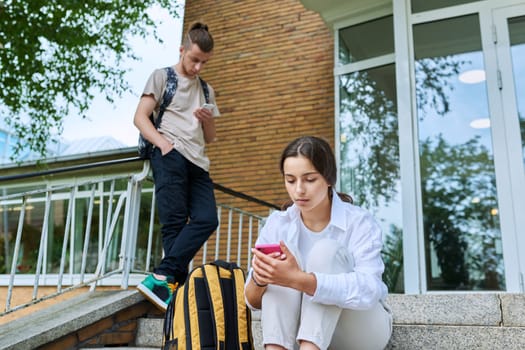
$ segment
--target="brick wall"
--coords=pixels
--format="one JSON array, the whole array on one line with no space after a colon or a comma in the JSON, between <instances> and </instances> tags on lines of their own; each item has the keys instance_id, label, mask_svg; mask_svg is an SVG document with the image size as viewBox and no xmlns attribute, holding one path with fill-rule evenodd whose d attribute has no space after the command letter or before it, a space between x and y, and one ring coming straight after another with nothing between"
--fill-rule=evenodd
<instances>
[{"instance_id":1,"label":"brick wall","mask_svg":"<svg viewBox=\"0 0 525 350\"><path fill-rule=\"evenodd\" d=\"M137 323L139 318L160 318L164 315L158 311L152 304L147 301L143 301L135 305L96 322L75 332L69 334L40 347L39 350L50 350L59 349L63 350L85 348L118 347L127 347L135 345L137 329Z\"/></svg>"},{"instance_id":2,"label":"brick wall","mask_svg":"<svg viewBox=\"0 0 525 350\"><path fill-rule=\"evenodd\" d=\"M278 205L285 201L287 197L278 168L280 154L285 145L295 137L308 134L324 137L333 144L334 120L333 36L317 13L305 9L298 0L242 0L187 0L184 17L184 30L195 20L200 20L208 24L215 41L214 55L201 74L217 91L217 103L223 115L217 120L218 141L208 146L208 154L211 160L211 176L216 183Z\"/></svg>"}]
</instances>

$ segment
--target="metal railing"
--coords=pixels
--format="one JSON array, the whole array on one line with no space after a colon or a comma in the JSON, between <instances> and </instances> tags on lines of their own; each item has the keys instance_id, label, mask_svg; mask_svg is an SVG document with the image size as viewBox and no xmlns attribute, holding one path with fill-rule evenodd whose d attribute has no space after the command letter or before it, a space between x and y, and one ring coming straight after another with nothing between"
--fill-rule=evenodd
<instances>
[{"instance_id":1,"label":"metal railing","mask_svg":"<svg viewBox=\"0 0 525 350\"><path fill-rule=\"evenodd\" d=\"M81 287L87 287L92 290L101 285L118 286L123 289L141 280L162 257L162 251L157 221L155 215L155 199L148 161L144 161L143 171L130 175L118 175L92 180L72 180L70 184L48 185L44 188L0 196L1 228L0 242L4 244L4 259L0 273L0 285L7 286L5 311L0 316ZM219 224L215 233L204 245L190 265L198 264L217 259L234 261L243 268L249 268L251 258L250 249L258 234L265 216L276 206L216 184L215 189L220 193L248 203L247 207L257 206L263 215L250 212L225 204L217 204ZM12 306L13 293L17 286L33 286L32 300ZM39 291L41 285L57 289L43 296ZM111 161L95 164L101 167L114 164ZM67 171L59 169L50 171L45 175ZM76 166L73 170L83 169ZM32 175L41 176L41 172Z\"/></svg>"}]
</instances>

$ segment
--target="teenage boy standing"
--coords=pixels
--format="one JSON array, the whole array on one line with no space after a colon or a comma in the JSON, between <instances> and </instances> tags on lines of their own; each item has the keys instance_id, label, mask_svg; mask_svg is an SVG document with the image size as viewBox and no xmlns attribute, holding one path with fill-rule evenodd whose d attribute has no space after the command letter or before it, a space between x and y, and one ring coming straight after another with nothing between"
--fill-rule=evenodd
<instances>
[{"instance_id":1,"label":"teenage boy standing","mask_svg":"<svg viewBox=\"0 0 525 350\"><path fill-rule=\"evenodd\" d=\"M209 160L205 154L205 144L215 140L216 132L214 118L221 114L216 106L214 90L208 84L209 103L215 106L211 109L201 108L205 101L205 96L199 74L212 55L214 42L206 24L197 22L191 25L184 37L180 52L180 61L174 66L177 82L175 95L163 114L158 131L149 119L151 113L157 114L167 82L167 73L165 69L157 69L149 77L138 105L134 118L134 123L142 135L154 145L151 160L159 219L162 226L162 240L164 257L152 275L147 276L137 287L140 292L160 309L165 310L177 285L183 284L187 276L189 263L218 225L213 183L209 175Z\"/></svg>"}]
</instances>

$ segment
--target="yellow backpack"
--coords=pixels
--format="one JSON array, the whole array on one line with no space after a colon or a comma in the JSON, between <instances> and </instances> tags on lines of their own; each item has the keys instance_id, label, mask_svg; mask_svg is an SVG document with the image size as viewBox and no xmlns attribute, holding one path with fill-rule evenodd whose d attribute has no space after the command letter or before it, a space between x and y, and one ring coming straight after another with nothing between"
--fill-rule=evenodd
<instances>
[{"instance_id":1,"label":"yellow backpack","mask_svg":"<svg viewBox=\"0 0 525 350\"><path fill-rule=\"evenodd\" d=\"M191 271L185 283L175 291L172 299L167 308L164 323L164 333L163 350L254 350L251 326L251 314L244 300L244 291L245 275L243 270L234 263L218 260L197 267Z\"/></svg>"}]
</instances>

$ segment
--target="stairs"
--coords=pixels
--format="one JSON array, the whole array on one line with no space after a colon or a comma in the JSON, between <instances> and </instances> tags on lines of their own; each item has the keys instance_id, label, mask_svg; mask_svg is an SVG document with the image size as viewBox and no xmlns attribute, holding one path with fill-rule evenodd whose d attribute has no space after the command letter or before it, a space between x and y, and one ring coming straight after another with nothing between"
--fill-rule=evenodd
<instances>
[{"instance_id":1,"label":"stairs","mask_svg":"<svg viewBox=\"0 0 525 350\"><path fill-rule=\"evenodd\" d=\"M107 345L116 346L133 344L137 328L137 319L161 317L158 311L135 290L121 291L103 291L89 292L22 317L0 326L0 349L22 350L27 349L74 349Z\"/></svg>"},{"instance_id":2,"label":"stairs","mask_svg":"<svg viewBox=\"0 0 525 350\"><path fill-rule=\"evenodd\" d=\"M162 342L163 314L147 301L143 297L138 291L132 289L124 291L102 291L90 292L43 309L0 326L0 349L13 350L38 349L42 350L59 349L87 349L104 347L134 349L159 349ZM259 321L253 321L256 329Z\"/></svg>"},{"instance_id":3,"label":"stairs","mask_svg":"<svg viewBox=\"0 0 525 350\"><path fill-rule=\"evenodd\" d=\"M159 349L162 341L162 315L135 290L90 292L20 318L0 326L0 349L88 349L106 347L117 349ZM390 295L387 300L394 312L394 332L387 349L419 350L424 349L463 349L490 350L499 349L512 350L525 349L525 295L504 293L458 293L452 294L402 295ZM258 313L254 313L252 327L257 350L263 350L261 343L260 319Z\"/></svg>"},{"instance_id":4,"label":"stairs","mask_svg":"<svg viewBox=\"0 0 525 350\"><path fill-rule=\"evenodd\" d=\"M525 294L499 293L452 293L442 294L410 295L391 294L387 299L393 310L394 316L394 333L387 349L419 350L424 349L439 349L514 350L525 349Z\"/></svg>"}]
</instances>

